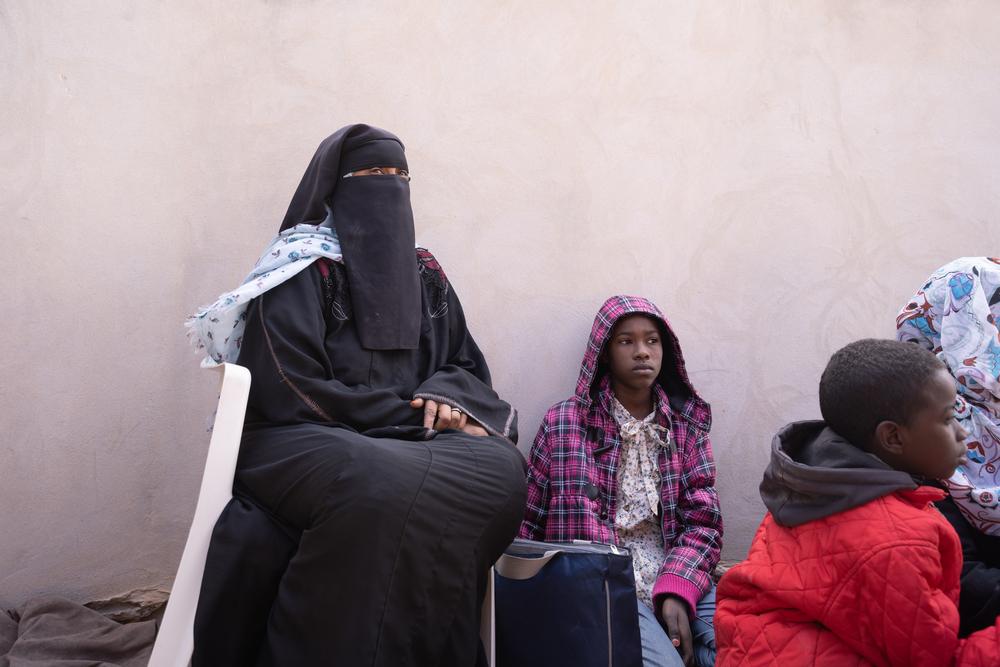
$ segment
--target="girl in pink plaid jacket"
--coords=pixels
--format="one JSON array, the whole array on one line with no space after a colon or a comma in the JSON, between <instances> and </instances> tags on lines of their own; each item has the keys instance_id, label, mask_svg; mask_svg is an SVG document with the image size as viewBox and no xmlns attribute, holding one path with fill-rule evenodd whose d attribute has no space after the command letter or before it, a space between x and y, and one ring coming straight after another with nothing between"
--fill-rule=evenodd
<instances>
[{"instance_id":1,"label":"girl in pink plaid jacket","mask_svg":"<svg viewBox=\"0 0 1000 667\"><path fill-rule=\"evenodd\" d=\"M711 418L710 406L700 398L689 381L678 341L658 307L641 297L615 296L605 302L595 318L574 396L553 406L546 414L530 453L526 514L520 528L520 537L550 541L587 540L629 547L633 555L645 665L712 665L715 651L711 618L714 611L714 590L710 576L720 557L722 526L709 433Z\"/></svg>"}]
</instances>

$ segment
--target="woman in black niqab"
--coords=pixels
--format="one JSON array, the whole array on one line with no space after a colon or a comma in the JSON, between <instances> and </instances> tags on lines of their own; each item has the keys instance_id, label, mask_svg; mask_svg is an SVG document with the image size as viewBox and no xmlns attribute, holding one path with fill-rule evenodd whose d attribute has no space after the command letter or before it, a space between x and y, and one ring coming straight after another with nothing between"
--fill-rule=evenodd
<instances>
[{"instance_id":1,"label":"woman in black niqab","mask_svg":"<svg viewBox=\"0 0 1000 667\"><path fill-rule=\"evenodd\" d=\"M321 224L332 214L332 226L340 239L358 331L363 344L369 350L413 349L417 347L420 325L420 286L414 254L415 234L409 196L409 182L395 175L344 177L371 168L391 168L408 171L403 145L397 137L383 130L364 125L344 127L321 143L294 196L280 230L299 224Z\"/></svg>"},{"instance_id":2,"label":"woman in black niqab","mask_svg":"<svg viewBox=\"0 0 1000 667\"><path fill-rule=\"evenodd\" d=\"M345 127L321 143L291 202L281 229L303 224L333 227L344 261L322 259L251 301L237 363L249 367L253 379L233 498L217 524L207 564L197 618L194 665L477 665L485 659L477 635L487 570L515 534L525 503L523 459L514 447L517 415L491 388L488 367L467 328L458 298L432 254L415 246L403 145L393 134L363 124ZM425 404L454 410L450 429L417 407Z\"/></svg>"}]
</instances>

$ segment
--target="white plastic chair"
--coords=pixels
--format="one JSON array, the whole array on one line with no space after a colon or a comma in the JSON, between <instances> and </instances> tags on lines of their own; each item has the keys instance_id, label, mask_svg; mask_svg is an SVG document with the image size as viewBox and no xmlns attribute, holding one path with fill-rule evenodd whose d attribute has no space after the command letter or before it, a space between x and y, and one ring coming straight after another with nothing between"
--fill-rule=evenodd
<instances>
[{"instance_id":1,"label":"white plastic chair","mask_svg":"<svg viewBox=\"0 0 1000 667\"><path fill-rule=\"evenodd\" d=\"M495 667L496 661L495 609L494 586L495 569L491 567L488 574L487 587L481 614L480 636L488 662L489 667Z\"/></svg>"},{"instance_id":2,"label":"white plastic chair","mask_svg":"<svg viewBox=\"0 0 1000 667\"><path fill-rule=\"evenodd\" d=\"M152 667L188 667L193 651L193 626L208 549L215 523L232 496L232 489L251 380L249 369L227 363L211 368L221 373L220 394L198 499L192 524L148 665Z\"/></svg>"}]
</instances>

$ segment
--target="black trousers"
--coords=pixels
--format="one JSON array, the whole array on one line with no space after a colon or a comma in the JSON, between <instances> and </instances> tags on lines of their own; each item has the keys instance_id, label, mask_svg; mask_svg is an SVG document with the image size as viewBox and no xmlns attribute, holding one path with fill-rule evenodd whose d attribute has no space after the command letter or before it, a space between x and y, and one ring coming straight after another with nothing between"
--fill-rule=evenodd
<instances>
[{"instance_id":1,"label":"black trousers","mask_svg":"<svg viewBox=\"0 0 1000 667\"><path fill-rule=\"evenodd\" d=\"M525 504L524 459L507 441L493 437L478 438L449 430L426 442L366 437L343 429L308 424L248 431L244 435L237 473L237 495L217 524L210 551L195 628L195 665L330 665L442 667L471 667L482 660L478 625L487 571L516 533Z\"/></svg>"}]
</instances>

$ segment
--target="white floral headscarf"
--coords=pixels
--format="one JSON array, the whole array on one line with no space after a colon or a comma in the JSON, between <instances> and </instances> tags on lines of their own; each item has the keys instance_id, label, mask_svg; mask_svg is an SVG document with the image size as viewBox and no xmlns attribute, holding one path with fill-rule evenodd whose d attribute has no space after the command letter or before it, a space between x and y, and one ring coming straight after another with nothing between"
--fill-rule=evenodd
<instances>
[{"instance_id":1,"label":"white floral headscarf","mask_svg":"<svg viewBox=\"0 0 1000 667\"><path fill-rule=\"evenodd\" d=\"M970 524L987 534L1000 535L1000 401L1000 334L996 321L1000 314L1000 258L967 257L955 260L934 272L926 283L904 307L897 317L897 340L915 342L932 351L944 362L955 379L958 393L955 415L969 435L966 440L968 464L959 467L946 483L950 493Z\"/></svg>"}]
</instances>

